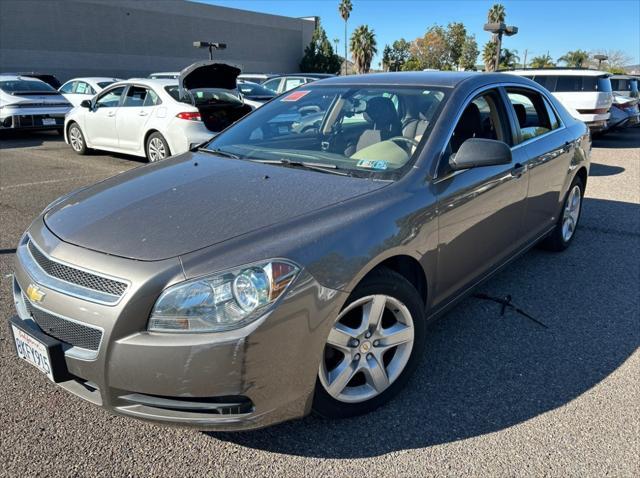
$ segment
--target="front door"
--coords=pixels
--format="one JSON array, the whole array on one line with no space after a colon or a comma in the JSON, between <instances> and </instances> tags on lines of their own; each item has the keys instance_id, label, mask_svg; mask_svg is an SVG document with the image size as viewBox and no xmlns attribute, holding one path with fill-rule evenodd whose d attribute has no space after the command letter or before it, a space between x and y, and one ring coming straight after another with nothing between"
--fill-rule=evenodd
<instances>
[{"instance_id":1,"label":"front door","mask_svg":"<svg viewBox=\"0 0 640 478\"><path fill-rule=\"evenodd\" d=\"M483 92L465 106L448 144L439 168L438 178L431 184L438 199L438 213L439 235L437 280L432 289L434 304L441 303L462 289L471 285L494 267L513 253L522 244L522 219L527 192L528 174L520 165L524 152L514 148L511 164L481 167L452 172L448 167L449 156L456 153L462 143L469 138L483 138L503 141L512 146L513 139L507 113L499 91L494 89Z\"/></svg>"},{"instance_id":2,"label":"front door","mask_svg":"<svg viewBox=\"0 0 640 478\"><path fill-rule=\"evenodd\" d=\"M119 108L121 98L126 86L119 86L103 92L98 96L95 103L92 108L88 110L85 116L84 132L91 147L118 148L118 138L116 128L116 115Z\"/></svg>"}]
</instances>

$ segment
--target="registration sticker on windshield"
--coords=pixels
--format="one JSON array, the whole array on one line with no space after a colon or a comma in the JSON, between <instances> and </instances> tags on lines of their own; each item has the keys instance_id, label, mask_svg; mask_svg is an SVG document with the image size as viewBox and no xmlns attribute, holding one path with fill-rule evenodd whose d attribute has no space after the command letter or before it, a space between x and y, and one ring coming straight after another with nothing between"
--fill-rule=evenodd
<instances>
[{"instance_id":1,"label":"registration sticker on windshield","mask_svg":"<svg viewBox=\"0 0 640 478\"><path fill-rule=\"evenodd\" d=\"M383 160L358 160L357 167L369 169L380 170L386 170L388 166L387 161Z\"/></svg>"},{"instance_id":2,"label":"registration sticker on windshield","mask_svg":"<svg viewBox=\"0 0 640 478\"><path fill-rule=\"evenodd\" d=\"M311 90L299 90L293 92L281 99L281 101L286 102L293 102L297 101L307 95L310 91Z\"/></svg>"}]
</instances>

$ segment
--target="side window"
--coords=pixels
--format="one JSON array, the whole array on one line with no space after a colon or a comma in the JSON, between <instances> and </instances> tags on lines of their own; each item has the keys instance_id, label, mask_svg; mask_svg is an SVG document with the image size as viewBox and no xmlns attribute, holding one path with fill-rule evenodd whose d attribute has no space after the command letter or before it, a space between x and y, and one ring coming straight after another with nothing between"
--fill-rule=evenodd
<instances>
[{"instance_id":1,"label":"side window","mask_svg":"<svg viewBox=\"0 0 640 478\"><path fill-rule=\"evenodd\" d=\"M135 86L130 86L128 90L124 101L123 106L128 107L141 107L144 105L147 95L148 90L146 88Z\"/></svg>"},{"instance_id":2,"label":"side window","mask_svg":"<svg viewBox=\"0 0 640 478\"><path fill-rule=\"evenodd\" d=\"M286 78L285 81L284 91L288 91L299 86L304 84L305 80L302 78Z\"/></svg>"},{"instance_id":3,"label":"side window","mask_svg":"<svg viewBox=\"0 0 640 478\"><path fill-rule=\"evenodd\" d=\"M125 87L121 86L110 90L102 94L98 99L95 106L102 107L116 107L119 105L120 99L124 91Z\"/></svg>"},{"instance_id":4,"label":"side window","mask_svg":"<svg viewBox=\"0 0 640 478\"><path fill-rule=\"evenodd\" d=\"M86 94L93 95L97 94L96 93L96 92L92 86L88 84L87 83L87 87Z\"/></svg>"},{"instance_id":5,"label":"side window","mask_svg":"<svg viewBox=\"0 0 640 478\"><path fill-rule=\"evenodd\" d=\"M153 90L149 89L146 96L144 100L143 106L147 107L150 106L154 106L160 104L161 102L158 96Z\"/></svg>"},{"instance_id":6,"label":"side window","mask_svg":"<svg viewBox=\"0 0 640 478\"><path fill-rule=\"evenodd\" d=\"M523 142L546 133L558 127L558 122L554 114L555 126L551 122L545 101L539 93L530 90L518 89L507 89L507 94L513 109L520 130L521 142Z\"/></svg>"},{"instance_id":7,"label":"side window","mask_svg":"<svg viewBox=\"0 0 640 478\"><path fill-rule=\"evenodd\" d=\"M269 80L264 83L263 84L264 87L276 92L278 91L278 87L280 82L280 78L276 78L276 79Z\"/></svg>"},{"instance_id":8,"label":"side window","mask_svg":"<svg viewBox=\"0 0 640 478\"><path fill-rule=\"evenodd\" d=\"M88 88L89 89L90 88L88 84L82 81L77 81L74 89L74 93L79 94L89 94Z\"/></svg>"},{"instance_id":9,"label":"side window","mask_svg":"<svg viewBox=\"0 0 640 478\"><path fill-rule=\"evenodd\" d=\"M470 138L481 138L499 140L511 145L512 143L507 125L503 104L497 91L491 90L480 95L467 105L460 117L455 127L447 148L448 154L455 154L463 143Z\"/></svg>"},{"instance_id":10,"label":"side window","mask_svg":"<svg viewBox=\"0 0 640 478\"><path fill-rule=\"evenodd\" d=\"M549 117L551 130L554 130L560 127L560 123L559 118L546 98L543 98L547 111L547 113Z\"/></svg>"},{"instance_id":11,"label":"side window","mask_svg":"<svg viewBox=\"0 0 640 478\"><path fill-rule=\"evenodd\" d=\"M73 87L75 82L66 82L60 89L60 91L63 93L68 93L66 94L72 93Z\"/></svg>"}]
</instances>

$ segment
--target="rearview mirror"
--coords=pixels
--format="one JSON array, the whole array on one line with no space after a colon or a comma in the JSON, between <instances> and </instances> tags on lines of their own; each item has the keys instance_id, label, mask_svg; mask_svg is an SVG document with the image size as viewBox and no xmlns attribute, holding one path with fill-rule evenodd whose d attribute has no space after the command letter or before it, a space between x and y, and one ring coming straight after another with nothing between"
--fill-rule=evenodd
<instances>
[{"instance_id":1,"label":"rearview mirror","mask_svg":"<svg viewBox=\"0 0 640 478\"><path fill-rule=\"evenodd\" d=\"M454 170L462 170L477 167L507 164L511 162L512 156L510 147L504 142L495 140L479 138L470 138L463 142L458 151L449 158L449 165Z\"/></svg>"},{"instance_id":2,"label":"rearview mirror","mask_svg":"<svg viewBox=\"0 0 640 478\"><path fill-rule=\"evenodd\" d=\"M83 100L80 104L81 107L86 108L91 108L91 100Z\"/></svg>"}]
</instances>

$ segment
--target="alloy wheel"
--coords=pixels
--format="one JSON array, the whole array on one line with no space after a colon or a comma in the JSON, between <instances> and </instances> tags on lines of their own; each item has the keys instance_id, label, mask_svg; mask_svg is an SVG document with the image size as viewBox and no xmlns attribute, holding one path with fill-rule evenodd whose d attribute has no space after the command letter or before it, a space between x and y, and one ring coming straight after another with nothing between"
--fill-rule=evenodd
<instances>
[{"instance_id":1,"label":"alloy wheel","mask_svg":"<svg viewBox=\"0 0 640 478\"><path fill-rule=\"evenodd\" d=\"M320 382L329 395L340 402L353 403L362 402L380 395L400 376L410 358L414 340L414 323L408 308L400 301L388 295L370 295L355 301L341 312L329 334L320 366L319 375Z\"/></svg>"},{"instance_id":2,"label":"alloy wheel","mask_svg":"<svg viewBox=\"0 0 640 478\"><path fill-rule=\"evenodd\" d=\"M78 127L74 126L69 130L69 140L74 151L79 152L83 149L83 138L81 133Z\"/></svg>"},{"instance_id":3,"label":"alloy wheel","mask_svg":"<svg viewBox=\"0 0 640 478\"><path fill-rule=\"evenodd\" d=\"M150 140L148 148L149 158L152 162L160 160L166 158L166 150L165 146L163 142L160 138L155 137Z\"/></svg>"},{"instance_id":4,"label":"alloy wheel","mask_svg":"<svg viewBox=\"0 0 640 478\"><path fill-rule=\"evenodd\" d=\"M581 188L576 184L572 189L567 199L563 213L562 232L563 241L567 242L571 239L575 231L580 213L581 203Z\"/></svg>"}]
</instances>

